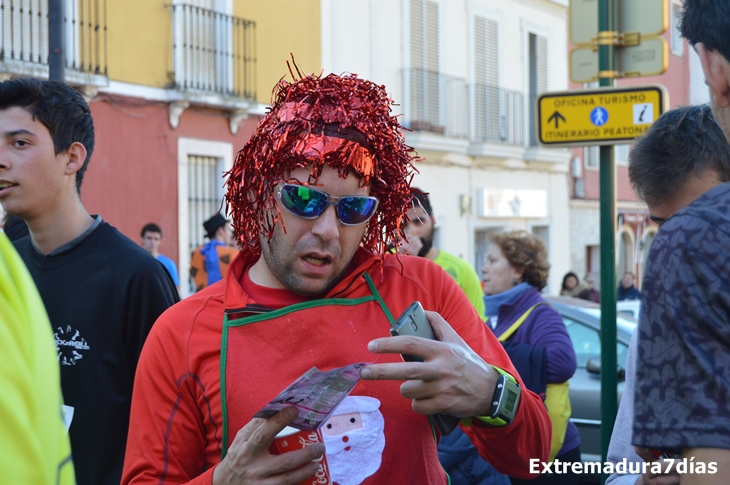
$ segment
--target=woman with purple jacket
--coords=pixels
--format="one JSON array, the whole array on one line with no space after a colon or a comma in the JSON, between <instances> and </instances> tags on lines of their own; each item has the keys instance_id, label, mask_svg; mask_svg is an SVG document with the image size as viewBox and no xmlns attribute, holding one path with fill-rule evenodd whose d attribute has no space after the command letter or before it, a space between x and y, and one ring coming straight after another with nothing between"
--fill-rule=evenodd
<instances>
[{"instance_id":1,"label":"woman with purple jacket","mask_svg":"<svg viewBox=\"0 0 730 485\"><path fill-rule=\"evenodd\" d=\"M580 439L576 427L568 421L570 414L570 404L568 398L568 381L576 370L576 358L573 346L562 319L558 312L541 297L540 292L546 285L550 267L545 246L539 239L523 231L514 231L496 236L482 268L487 324L504 345L529 389L540 394L544 392L546 406L553 422L553 433L551 457L562 462L580 462ZM528 483L533 485L554 484L569 485L578 483L579 475L568 473L548 473L528 482L512 478L512 484ZM525 362L521 369L517 361ZM561 464L560 472L566 469Z\"/></svg>"}]
</instances>

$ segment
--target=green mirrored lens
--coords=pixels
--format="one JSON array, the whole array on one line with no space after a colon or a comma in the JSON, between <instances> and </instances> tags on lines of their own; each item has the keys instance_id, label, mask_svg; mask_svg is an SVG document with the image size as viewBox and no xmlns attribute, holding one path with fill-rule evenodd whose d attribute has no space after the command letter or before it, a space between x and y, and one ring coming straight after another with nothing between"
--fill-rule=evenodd
<instances>
[{"instance_id":1,"label":"green mirrored lens","mask_svg":"<svg viewBox=\"0 0 730 485\"><path fill-rule=\"evenodd\" d=\"M292 212L300 217L311 218L318 217L327 205L327 195L321 192L302 186L286 185L282 188L281 195L281 200L285 207Z\"/></svg>"}]
</instances>

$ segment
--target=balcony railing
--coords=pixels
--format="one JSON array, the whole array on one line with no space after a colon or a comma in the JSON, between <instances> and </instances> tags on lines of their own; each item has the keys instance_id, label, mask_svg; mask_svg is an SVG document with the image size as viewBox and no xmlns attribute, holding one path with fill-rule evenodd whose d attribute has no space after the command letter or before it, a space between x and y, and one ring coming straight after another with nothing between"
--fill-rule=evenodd
<instances>
[{"instance_id":1,"label":"balcony railing","mask_svg":"<svg viewBox=\"0 0 730 485\"><path fill-rule=\"evenodd\" d=\"M472 140L476 142L503 143L513 145L524 145L525 136L524 113L524 95L519 92L506 90L495 86L480 84L471 84L470 89L470 95L472 109L474 114L473 121Z\"/></svg>"},{"instance_id":2,"label":"balcony railing","mask_svg":"<svg viewBox=\"0 0 730 485\"><path fill-rule=\"evenodd\" d=\"M174 87L183 90L189 90L255 100L256 96L256 25L253 21L186 4L173 4L172 9L173 33Z\"/></svg>"},{"instance_id":3,"label":"balcony railing","mask_svg":"<svg viewBox=\"0 0 730 485\"><path fill-rule=\"evenodd\" d=\"M407 121L409 128L415 131L428 131L443 134L447 136L468 138L468 111L466 111L468 96L467 88L465 80L422 69L405 69L404 74L404 84L409 102L405 104Z\"/></svg>"},{"instance_id":4,"label":"balcony railing","mask_svg":"<svg viewBox=\"0 0 730 485\"><path fill-rule=\"evenodd\" d=\"M48 0L0 0L0 54L1 70L5 73L48 77ZM67 0L65 4L64 21L65 51L65 67L70 81L79 81L79 77L73 73L107 77L107 49L106 0Z\"/></svg>"},{"instance_id":5,"label":"balcony railing","mask_svg":"<svg viewBox=\"0 0 730 485\"><path fill-rule=\"evenodd\" d=\"M444 75L437 72L415 69L404 69L404 113L406 126L415 131L426 131L458 138L464 138L477 143L496 143L525 146L524 95L519 92L506 90L498 87L480 84L467 84L465 79Z\"/></svg>"}]
</instances>

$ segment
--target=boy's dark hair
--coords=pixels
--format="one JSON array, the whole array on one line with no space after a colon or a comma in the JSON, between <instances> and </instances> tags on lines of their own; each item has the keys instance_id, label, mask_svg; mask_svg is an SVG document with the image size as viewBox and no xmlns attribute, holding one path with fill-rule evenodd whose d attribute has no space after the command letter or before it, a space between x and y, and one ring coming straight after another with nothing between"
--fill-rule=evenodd
<instances>
[{"instance_id":1,"label":"boy's dark hair","mask_svg":"<svg viewBox=\"0 0 730 485\"><path fill-rule=\"evenodd\" d=\"M707 49L719 51L730 62L730 3L726 0L684 0L683 7L683 12L680 23L681 35L687 39L692 45L701 42Z\"/></svg>"},{"instance_id":2,"label":"boy's dark hair","mask_svg":"<svg viewBox=\"0 0 730 485\"><path fill-rule=\"evenodd\" d=\"M76 173L76 189L78 193L94 147L94 129L92 117L88 105L79 93L67 85L60 82L40 80L32 78L24 78L5 81L0 83L0 110L18 107L25 109L37 120L47 128L54 143L54 150L56 155L65 151L75 142L81 143L86 149L87 155L81 168Z\"/></svg>"},{"instance_id":3,"label":"boy's dark hair","mask_svg":"<svg viewBox=\"0 0 730 485\"><path fill-rule=\"evenodd\" d=\"M722 130L716 122L708 104L678 108L664 113L636 143L629 156L629 177L632 185L638 196L650 206L659 205L675 196L691 176L702 176L709 171L715 171L723 182L730 181L730 146L726 140Z\"/></svg>"},{"instance_id":4,"label":"boy's dark hair","mask_svg":"<svg viewBox=\"0 0 730 485\"><path fill-rule=\"evenodd\" d=\"M148 223L142 228L141 233L141 237L144 237L147 232L158 233L160 234L160 237L162 237L162 232L161 227L154 223Z\"/></svg>"}]
</instances>

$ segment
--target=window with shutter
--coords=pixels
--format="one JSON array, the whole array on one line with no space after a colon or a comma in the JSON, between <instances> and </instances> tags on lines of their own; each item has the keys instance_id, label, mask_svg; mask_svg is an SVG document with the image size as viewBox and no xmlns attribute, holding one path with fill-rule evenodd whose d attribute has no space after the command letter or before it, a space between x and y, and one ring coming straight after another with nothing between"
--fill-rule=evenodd
<instances>
[{"instance_id":1,"label":"window with shutter","mask_svg":"<svg viewBox=\"0 0 730 485\"><path fill-rule=\"evenodd\" d=\"M224 0L175 0L173 4L173 41L175 76L175 83L179 88L206 91L249 98L252 91L250 84L253 80L252 69L255 55L254 48L255 23L244 19L232 16L232 2Z\"/></svg>"},{"instance_id":2,"label":"window with shutter","mask_svg":"<svg viewBox=\"0 0 730 485\"><path fill-rule=\"evenodd\" d=\"M47 17L48 11L47 2L38 0L19 0L7 5L3 2L3 18L2 27L3 31L4 57L14 60L36 63L46 63L48 54L48 21Z\"/></svg>"},{"instance_id":3,"label":"window with shutter","mask_svg":"<svg viewBox=\"0 0 730 485\"><path fill-rule=\"evenodd\" d=\"M409 22L410 26L410 62L411 66L409 83L411 104L410 109L410 123L411 129L444 132L440 122L440 81L439 70L440 66L439 53L439 6L436 2L425 0L410 0Z\"/></svg>"},{"instance_id":4,"label":"window with shutter","mask_svg":"<svg viewBox=\"0 0 730 485\"><path fill-rule=\"evenodd\" d=\"M628 165L630 148L630 145L624 144L615 145L614 153L615 159L615 163L621 165Z\"/></svg>"},{"instance_id":5,"label":"window with shutter","mask_svg":"<svg viewBox=\"0 0 730 485\"><path fill-rule=\"evenodd\" d=\"M29 76L43 76L43 71L38 69L39 66L47 66L49 50L48 0L0 0L0 61L4 63L4 69L11 74ZM66 0L63 14L63 31L65 38L65 67L73 72L81 72L106 76L106 25L102 19L106 19L106 2L102 0Z\"/></svg>"},{"instance_id":6,"label":"window with shutter","mask_svg":"<svg viewBox=\"0 0 730 485\"><path fill-rule=\"evenodd\" d=\"M502 139L501 132L501 117L502 109L500 100L499 77L499 30L497 22L478 16L474 16L474 44L473 48L474 58L474 96L475 118L474 122L475 132L475 138L480 141L497 141Z\"/></svg>"},{"instance_id":7,"label":"window with shutter","mask_svg":"<svg viewBox=\"0 0 730 485\"><path fill-rule=\"evenodd\" d=\"M536 109L535 104L537 96L542 93L547 91L548 87L548 47L547 38L538 34L530 33L528 41L529 45L528 67L529 87L528 99L529 105L529 120L534 120L536 117ZM537 146L535 122L529 122L529 138L531 146Z\"/></svg>"},{"instance_id":8,"label":"window with shutter","mask_svg":"<svg viewBox=\"0 0 730 485\"><path fill-rule=\"evenodd\" d=\"M548 90L548 59L547 38L543 36L538 35L536 36L537 60L537 95L544 93Z\"/></svg>"},{"instance_id":9,"label":"window with shutter","mask_svg":"<svg viewBox=\"0 0 730 485\"><path fill-rule=\"evenodd\" d=\"M589 146L584 148L585 164L586 168L594 169L598 169L600 161L600 147L596 146Z\"/></svg>"}]
</instances>

